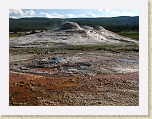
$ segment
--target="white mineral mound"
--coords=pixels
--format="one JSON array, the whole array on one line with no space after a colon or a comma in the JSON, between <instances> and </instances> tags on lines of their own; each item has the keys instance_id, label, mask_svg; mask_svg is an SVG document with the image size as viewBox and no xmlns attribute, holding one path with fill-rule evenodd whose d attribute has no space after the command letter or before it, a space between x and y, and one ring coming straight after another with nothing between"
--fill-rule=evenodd
<instances>
[{"instance_id":1,"label":"white mineral mound","mask_svg":"<svg viewBox=\"0 0 152 119\"><path fill-rule=\"evenodd\" d=\"M88 26L86 26L82 28L76 23L72 22L66 22L58 29L54 30L50 30L43 32L20 37L10 38L10 46L15 46L13 45L20 47L32 47L43 46L41 45L48 47L53 46L57 46L62 45L60 46L69 45L76 45L93 44L104 44L102 43L111 44L117 44L133 42L138 44L139 42L133 39L128 38L124 37L112 32L107 30L101 26L98 26L94 29Z\"/></svg>"},{"instance_id":2,"label":"white mineral mound","mask_svg":"<svg viewBox=\"0 0 152 119\"><path fill-rule=\"evenodd\" d=\"M82 29L77 23L73 22L68 22L68 21L64 23L59 29L60 30L64 30L73 29L82 30Z\"/></svg>"}]
</instances>

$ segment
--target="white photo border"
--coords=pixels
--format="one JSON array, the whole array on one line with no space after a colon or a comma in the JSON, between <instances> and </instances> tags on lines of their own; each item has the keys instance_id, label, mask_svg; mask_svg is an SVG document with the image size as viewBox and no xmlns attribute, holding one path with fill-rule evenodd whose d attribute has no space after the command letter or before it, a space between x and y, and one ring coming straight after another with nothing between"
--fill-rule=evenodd
<instances>
[{"instance_id":1,"label":"white photo border","mask_svg":"<svg viewBox=\"0 0 152 119\"><path fill-rule=\"evenodd\" d=\"M12 0L14 1L6 0L1 0L0 7L0 27L1 25L0 34L0 39L1 41L0 46L1 50L0 50L2 58L1 56L0 60L1 62L0 75L1 73L0 82L0 115L148 115L148 0L130 0L132 1L124 0L95 0L91 1L87 0L88 1L82 0L41 0L34 1L28 0ZM139 11L139 66L139 106L9 106L9 9L138 9Z\"/></svg>"}]
</instances>

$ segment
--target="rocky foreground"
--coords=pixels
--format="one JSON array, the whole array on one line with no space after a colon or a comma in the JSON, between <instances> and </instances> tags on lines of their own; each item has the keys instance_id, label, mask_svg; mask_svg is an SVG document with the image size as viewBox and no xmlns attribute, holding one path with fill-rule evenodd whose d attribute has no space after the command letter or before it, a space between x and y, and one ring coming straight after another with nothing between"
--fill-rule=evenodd
<instances>
[{"instance_id":1,"label":"rocky foreground","mask_svg":"<svg viewBox=\"0 0 152 119\"><path fill-rule=\"evenodd\" d=\"M139 104L139 51L133 47L138 46L138 41L120 36L107 30L102 27L98 27L94 29L87 26L83 28L74 23L65 23L61 28L27 36L15 38L10 38L10 70L9 77L10 75L9 86L9 105L12 106L59 106L124 106L138 106ZM91 44L91 46L82 46L87 44ZM99 46L95 45L98 44Z\"/></svg>"}]
</instances>

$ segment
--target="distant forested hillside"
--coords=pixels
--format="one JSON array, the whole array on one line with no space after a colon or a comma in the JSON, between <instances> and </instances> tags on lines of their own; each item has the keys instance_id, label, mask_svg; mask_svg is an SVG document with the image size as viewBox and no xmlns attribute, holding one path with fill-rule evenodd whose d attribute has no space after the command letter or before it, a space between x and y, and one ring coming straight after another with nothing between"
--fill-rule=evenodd
<instances>
[{"instance_id":1,"label":"distant forested hillside","mask_svg":"<svg viewBox=\"0 0 152 119\"><path fill-rule=\"evenodd\" d=\"M139 16L134 17L122 16L120 17L114 17L108 18L104 17L100 18L69 18L65 19L53 18L52 19L48 18L26 18L14 19L10 18L9 21L9 31L12 32L24 31L35 30L46 30L54 28L60 27L64 22L69 21L77 22L80 26L87 25L93 27L95 27L99 25L104 27L109 30L116 32L124 31L137 30L138 32L139 28Z\"/></svg>"}]
</instances>

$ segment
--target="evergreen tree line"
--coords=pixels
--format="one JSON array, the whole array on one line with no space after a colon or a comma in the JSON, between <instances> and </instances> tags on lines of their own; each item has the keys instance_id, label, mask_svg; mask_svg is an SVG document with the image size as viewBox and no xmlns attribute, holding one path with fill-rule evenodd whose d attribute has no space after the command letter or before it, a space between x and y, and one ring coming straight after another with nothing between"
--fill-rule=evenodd
<instances>
[{"instance_id":1,"label":"evergreen tree line","mask_svg":"<svg viewBox=\"0 0 152 119\"><path fill-rule=\"evenodd\" d=\"M97 25L102 26L108 30L115 32L126 31L134 30L138 31L139 29L139 18L137 17L133 18L127 17L119 17L115 18L94 18L90 19L86 18L84 19L80 18L72 19L57 19L39 18L28 18L14 19L10 19L9 22L9 31L12 32L22 32L34 30L47 30L60 27L61 25L67 21L70 21L78 23L80 26L87 25L95 28Z\"/></svg>"},{"instance_id":2,"label":"evergreen tree line","mask_svg":"<svg viewBox=\"0 0 152 119\"><path fill-rule=\"evenodd\" d=\"M126 25L118 25L116 26L106 26L106 29L114 32L128 31L139 31L139 25L134 25L130 26Z\"/></svg>"},{"instance_id":3,"label":"evergreen tree line","mask_svg":"<svg viewBox=\"0 0 152 119\"><path fill-rule=\"evenodd\" d=\"M131 25L133 26L124 25L110 26L112 25L104 27L108 30L115 32L126 31L139 31L139 25ZM9 31L12 32L22 32L34 30L48 30L54 28L50 26L51 27L29 27L25 28L27 27L18 26L17 27L13 27L9 28ZM91 24L90 26L92 27Z\"/></svg>"}]
</instances>

